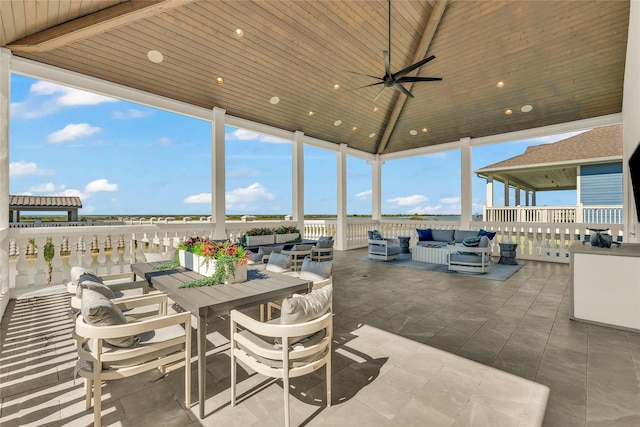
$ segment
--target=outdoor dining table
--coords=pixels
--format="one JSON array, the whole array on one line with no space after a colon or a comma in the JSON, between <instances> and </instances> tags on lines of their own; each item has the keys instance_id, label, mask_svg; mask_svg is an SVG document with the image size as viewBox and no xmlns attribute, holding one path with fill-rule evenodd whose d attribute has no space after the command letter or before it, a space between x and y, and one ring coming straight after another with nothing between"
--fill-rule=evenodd
<instances>
[{"instance_id":1,"label":"outdoor dining table","mask_svg":"<svg viewBox=\"0 0 640 427\"><path fill-rule=\"evenodd\" d=\"M133 272L139 277L143 277L156 289L167 294L169 298L184 309L190 311L197 319L198 388L200 408L199 412L200 418L204 418L205 410L206 366L206 323L208 314L215 315L227 314L231 310L255 306L269 302L281 300L295 293L307 293L311 288L312 282L294 277L266 270L264 265L249 265L248 272L248 278L246 282L227 285L220 285L190 288L178 288L177 285L203 277L198 274L183 267L179 267L165 270L154 270L155 266L162 263L136 263L131 266Z\"/></svg>"}]
</instances>

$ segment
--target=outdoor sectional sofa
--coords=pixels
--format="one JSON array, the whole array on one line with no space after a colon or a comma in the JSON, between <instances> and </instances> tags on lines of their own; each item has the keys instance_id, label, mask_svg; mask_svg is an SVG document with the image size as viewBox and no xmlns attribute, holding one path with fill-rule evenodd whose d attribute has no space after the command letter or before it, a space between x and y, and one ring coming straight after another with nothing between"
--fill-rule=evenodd
<instances>
[{"instance_id":1,"label":"outdoor sectional sofa","mask_svg":"<svg viewBox=\"0 0 640 427\"><path fill-rule=\"evenodd\" d=\"M491 257L491 241L496 233L483 230L432 229L418 230L418 243L412 250L412 260L422 262L441 264L446 264L450 270L483 273L489 270Z\"/></svg>"}]
</instances>

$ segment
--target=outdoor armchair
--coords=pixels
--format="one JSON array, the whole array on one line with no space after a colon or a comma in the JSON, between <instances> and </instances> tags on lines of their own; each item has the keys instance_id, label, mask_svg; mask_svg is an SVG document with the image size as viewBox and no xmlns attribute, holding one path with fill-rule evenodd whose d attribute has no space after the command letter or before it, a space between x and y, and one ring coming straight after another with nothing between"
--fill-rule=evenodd
<instances>
[{"instance_id":1,"label":"outdoor armchair","mask_svg":"<svg viewBox=\"0 0 640 427\"><path fill-rule=\"evenodd\" d=\"M90 409L93 396L94 416L94 426L101 426L101 384L103 380L113 380L131 376L158 368L163 373L167 365L184 364L185 398L186 408L190 407L191 316L189 312L173 314L167 314L167 295L159 293L118 299L117 304L95 291L88 290L82 301L82 313L77 317L74 334L79 360L76 370L78 375L85 379L86 401L86 408ZM125 309L133 309L150 305L155 307L156 314L143 319L127 320L121 312Z\"/></svg>"},{"instance_id":2,"label":"outdoor armchair","mask_svg":"<svg viewBox=\"0 0 640 427\"><path fill-rule=\"evenodd\" d=\"M290 425L289 402L289 379L311 373L326 365L326 405L331 406L331 391L332 287L328 286L303 296L294 296L283 301L283 310L281 318L265 323L256 320L236 310L232 310L230 315L231 329L230 337L231 345L231 405L236 406L236 371L238 362L242 362L257 373L274 378L281 378L283 382L285 427Z\"/></svg>"},{"instance_id":3,"label":"outdoor armchair","mask_svg":"<svg viewBox=\"0 0 640 427\"><path fill-rule=\"evenodd\" d=\"M145 280L136 280L136 276L133 272L112 274L108 275L98 276L93 273L91 269L76 266L71 268L71 280L67 285L67 291L72 295L70 305L73 310L80 310L81 306L82 287L93 287L92 283L99 283L109 288L113 293L115 298L145 294L149 293L149 283Z\"/></svg>"},{"instance_id":4,"label":"outdoor armchair","mask_svg":"<svg viewBox=\"0 0 640 427\"><path fill-rule=\"evenodd\" d=\"M377 230L372 231L368 231L368 257L372 259L387 261L395 259L400 255L401 249L399 240L395 238L383 238Z\"/></svg>"}]
</instances>

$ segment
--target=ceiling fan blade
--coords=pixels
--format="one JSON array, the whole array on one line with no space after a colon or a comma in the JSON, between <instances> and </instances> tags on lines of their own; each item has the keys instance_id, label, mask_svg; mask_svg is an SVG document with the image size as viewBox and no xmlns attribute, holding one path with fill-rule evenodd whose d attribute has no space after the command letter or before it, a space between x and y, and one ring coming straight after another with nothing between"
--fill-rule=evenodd
<instances>
[{"instance_id":1,"label":"ceiling fan blade","mask_svg":"<svg viewBox=\"0 0 640 427\"><path fill-rule=\"evenodd\" d=\"M435 81L439 81L443 80L442 78L434 77L402 77L400 78L395 80L396 83L403 83L418 82Z\"/></svg>"},{"instance_id":2,"label":"ceiling fan blade","mask_svg":"<svg viewBox=\"0 0 640 427\"><path fill-rule=\"evenodd\" d=\"M434 55L431 56L422 60L403 69L392 75L393 79L395 80L420 67L430 61L436 58L435 57Z\"/></svg>"},{"instance_id":3,"label":"ceiling fan blade","mask_svg":"<svg viewBox=\"0 0 640 427\"><path fill-rule=\"evenodd\" d=\"M392 75L390 68L390 60L389 51L383 51L384 62L385 70L385 75L391 77Z\"/></svg>"},{"instance_id":4,"label":"ceiling fan blade","mask_svg":"<svg viewBox=\"0 0 640 427\"><path fill-rule=\"evenodd\" d=\"M402 93L403 93L409 97L412 98L414 97L406 88L399 83L396 82L393 86L394 88Z\"/></svg>"},{"instance_id":5,"label":"ceiling fan blade","mask_svg":"<svg viewBox=\"0 0 640 427\"><path fill-rule=\"evenodd\" d=\"M347 92L356 90L368 87L384 84L384 82L380 81L382 82L379 82L363 86L352 89L347 90Z\"/></svg>"},{"instance_id":6,"label":"ceiling fan blade","mask_svg":"<svg viewBox=\"0 0 640 427\"><path fill-rule=\"evenodd\" d=\"M369 77L379 80L383 80L382 78L375 76L362 73L346 70L345 71L345 72L353 74L358 75Z\"/></svg>"},{"instance_id":7,"label":"ceiling fan blade","mask_svg":"<svg viewBox=\"0 0 640 427\"><path fill-rule=\"evenodd\" d=\"M385 88L385 87L384 85L373 100L374 104L383 92Z\"/></svg>"}]
</instances>

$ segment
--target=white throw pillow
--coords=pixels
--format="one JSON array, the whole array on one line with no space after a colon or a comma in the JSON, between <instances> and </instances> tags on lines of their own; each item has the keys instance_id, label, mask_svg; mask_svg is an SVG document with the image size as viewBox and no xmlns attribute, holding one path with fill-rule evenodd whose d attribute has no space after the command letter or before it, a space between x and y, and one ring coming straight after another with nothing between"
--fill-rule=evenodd
<instances>
[{"instance_id":1,"label":"white throw pillow","mask_svg":"<svg viewBox=\"0 0 640 427\"><path fill-rule=\"evenodd\" d=\"M320 289L311 292L305 295L298 295L282 300L280 324L294 324L307 322L317 318L324 314L331 309L333 288L331 284Z\"/></svg>"}]
</instances>

